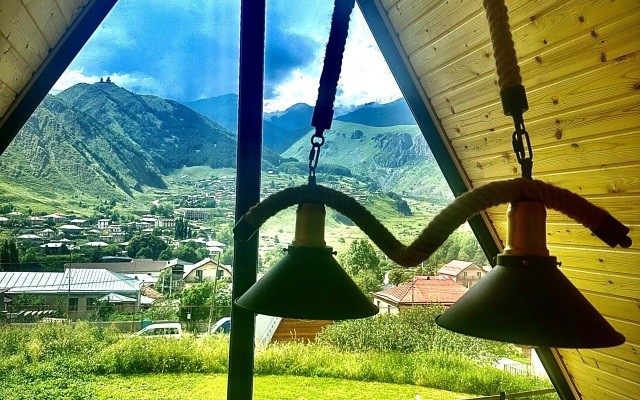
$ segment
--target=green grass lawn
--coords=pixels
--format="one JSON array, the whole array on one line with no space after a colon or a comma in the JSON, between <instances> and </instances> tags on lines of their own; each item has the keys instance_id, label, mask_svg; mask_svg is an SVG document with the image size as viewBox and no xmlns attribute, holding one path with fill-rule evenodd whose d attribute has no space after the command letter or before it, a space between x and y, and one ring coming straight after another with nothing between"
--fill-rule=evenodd
<instances>
[{"instance_id":1,"label":"green grass lawn","mask_svg":"<svg viewBox=\"0 0 640 400\"><path fill-rule=\"evenodd\" d=\"M290 376L273 376L256 376L254 382L254 399L259 400L311 400L315 399L350 400L358 399L375 400L414 400L416 394L420 394L422 400L447 400L460 399L473 396L416 386L385 383L352 381L343 379ZM182 399L197 400L226 399L227 374L153 374L149 375L126 376L112 375L92 378L87 384L94 389L98 400L174 400Z\"/></svg>"}]
</instances>

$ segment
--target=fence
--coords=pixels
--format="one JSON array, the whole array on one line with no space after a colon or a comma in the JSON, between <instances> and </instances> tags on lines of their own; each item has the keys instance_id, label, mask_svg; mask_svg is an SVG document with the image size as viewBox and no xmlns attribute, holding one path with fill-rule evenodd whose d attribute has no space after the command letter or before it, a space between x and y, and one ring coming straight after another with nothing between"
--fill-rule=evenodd
<instances>
[{"instance_id":1,"label":"fence","mask_svg":"<svg viewBox=\"0 0 640 400\"><path fill-rule=\"evenodd\" d=\"M215 305L181 306L174 304L155 305L151 307L144 307L133 304L118 307L110 304L97 304L91 307L78 306L74 309L70 309L65 305L57 304L37 304L13 306L9 305L8 310L0 313L0 324L31 324L61 320L72 322L84 320L102 324L106 326L112 325L124 332L135 332L142 328L142 320L146 323L157 322L173 322L178 321L182 323L186 330L197 332L206 332L208 327L223 317L230 315L230 305Z\"/></svg>"}]
</instances>

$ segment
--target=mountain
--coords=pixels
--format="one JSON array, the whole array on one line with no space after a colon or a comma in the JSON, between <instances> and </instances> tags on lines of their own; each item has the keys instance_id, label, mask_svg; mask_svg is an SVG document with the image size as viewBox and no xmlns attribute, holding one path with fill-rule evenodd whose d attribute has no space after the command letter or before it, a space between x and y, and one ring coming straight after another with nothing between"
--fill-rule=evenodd
<instances>
[{"instance_id":1,"label":"mountain","mask_svg":"<svg viewBox=\"0 0 640 400\"><path fill-rule=\"evenodd\" d=\"M227 94L225 95L203 99L185 103L185 105L219 123L229 131L237 135L238 117L238 94ZM263 143L265 147L277 151L281 148L281 143L287 138L287 133L279 127L263 119Z\"/></svg>"},{"instance_id":2,"label":"mountain","mask_svg":"<svg viewBox=\"0 0 640 400\"><path fill-rule=\"evenodd\" d=\"M165 189L168 175L187 167L235 168L236 135L217 122L180 103L154 96L135 94L112 83L77 84L54 96L47 96L0 159L0 202L19 199L22 204L69 205L84 207L89 203L95 205L108 199L125 200L134 198L149 188ZM374 126L398 104L387 105L368 105L342 117L357 119L372 115L373 121L359 124L337 120L325 135L327 140L322 149L318 170L320 182L323 174L355 176L377 188L402 194L446 199L451 197L441 178L433 157L416 125ZM282 156L267 148L263 148L263 168L284 174L291 173L306 174L312 129L309 124L313 107L298 103L281 113L269 115L269 125L278 130L280 136L271 135L272 145ZM236 96L220 98L218 110L235 106Z\"/></svg>"},{"instance_id":3,"label":"mountain","mask_svg":"<svg viewBox=\"0 0 640 400\"><path fill-rule=\"evenodd\" d=\"M231 132L237 132L237 125L238 95L233 93L225 95L188 102L184 102L185 105L217 122Z\"/></svg>"},{"instance_id":4,"label":"mountain","mask_svg":"<svg viewBox=\"0 0 640 400\"><path fill-rule=\"evenodd\" d=\"M452 196L442 177L438 166L418 127L414 125L404 125L389 127L375 127L334 120L331 129L325 132L326 143L322 146L318 167L319 174L318 180L322 182L321 166L338 166L349 169L354 175L375 185L384 191L393 191L400 194L425 197L435 200L451 200ZM307 159L310 147L308 138L313 134L309 129L305 135L281 155L286 159L293 158L303 161ZM281 168L286 168L286 162Z\"/></svg>"},{"instance_id":5,"label":"mountain","mask_svg":"<svg viewBox=\"0 0 640 400\"><path fill-rule=\"evenodd\" d=\"M166 188L164 177L177 169L192 166L208 166L212 168L235 168L236 138L234 134L215 122L180 103L153 96L139 95L107 82L92 84L78 84L54 96L49 95L35 111L0 160L0 200L13 197L28 198L35 202L53 202L66 197L100 199L107 194L111 198L124 199L134 197L146 187L162 189ZM265 147L263 151L263 168L272 168L281 162L280 156Z\"/></svg>"},{"instance_id":6,"label":"mountain","mask_svg":"<svg viewBox=\"0 0 640 400\"><path fill-rule=\"evenodd\" d=\"M236 140L232 133L213 121L178 102L148 95L138 95L111 83L78 84L60 93L56 97L67 103L72 107L89 115L110 130L127 135L150 155L154 164L165 174L174 169L186 166L207 165L213 168L228 167L235 167L235 158L228 155L235 154Z\"/></svg>"},{"instance_id":7,"label":"mountain","mask_svg":"<svg viewBox=\"0 0 640 400\"><path fill-rule=\"evenodd\" d=\"M306 129L310 127L314 108L311 106L304 103L298 103L291 106L284 111L268 114L267 119L276 126L288 132L294 132L302 129Z\"/></svg>"},{"instance_id":8,"label":"mountain","mask_svg":"<svg viewBox=\"0 0 640 400\"><path fill-rule=\"evenodd\" d=\"M79 197L86 194L99 198L107 192L117 197L130 196L143 185L159 188L166 188L163 178L145 150L123 133L106 128L87 113L78 110L54 96L47 96L30 118L0 159L0 184L7 195L29 197L35 201L52 203L66 196Z\"/></svg>"},{"instance_id":9,"label":"mountain","mask_svg":"<svg viewBox=\"0 0 640 400\"><path fill-rule=\"evenodd\" d=\"M335 118L335 120L376 127L385 127L401 125L416 125L415 119L403 97L390 103L380 104L375 102L366 104L358 107L353 111L344 115Z\"/></svg>"}]
</instances>

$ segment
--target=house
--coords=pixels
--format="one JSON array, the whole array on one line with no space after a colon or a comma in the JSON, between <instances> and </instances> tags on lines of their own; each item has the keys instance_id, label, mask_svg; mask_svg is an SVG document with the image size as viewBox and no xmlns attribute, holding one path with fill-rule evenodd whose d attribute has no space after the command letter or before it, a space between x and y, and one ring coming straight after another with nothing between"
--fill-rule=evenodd
<instances>
[{"instance_id":1,"label":"house","mask_svg":"<svg viewBox=\"0 0 640 400\"><path fill-rule=\"evenodd\" d=\"M73 224L81 227L85 227L89 226L89 221L85 219L80 219L76 218L69 221L70 224Z\"/></svg>"},{"instance_id":2,"label":"house","mask_svg":"<svg viewBox=\"0 0 640 400\"><path fill-rule=\"evenodd\" d=\"M439 304L445 307L449 307L453 304L469 290L465 287L459 285L449 277L445 276L414 276L411 282L402 284L385 290L373 293L374 303L380 310L379 314L384 314L388 313L393 314L398 313L401 309L418 305L423 306L434 305Z\"/></svg>"},{"instance_id":3,"label":"house","mask_svg":"<svg viewBox=\"0 0 640 400\"><path fill-rule=\"evenodd\" d=\"M81 234L83 230L84 229L78 226L69 224L66 224L59 227L58 226L58 230L63 232L66 236L75 236Z\"/></svg>"},{"instance_id":4,"label":"house","mask_svg":"<svg viewBox=\"0 0 640 400\"><path fill-rule=\"evenodd\" d=\"M175 218L157 218L154 224L156 228L167 229L171 229L175 228Z\"/></svg>"},{"instance_id":5,"label":"house","mask_svg":"<svg viewBox=\"0 0 640 400\"><path fill-rule=\"evenodd\" d=\"M139 299L141 283L133 279L120 274L103 269L86 269L66 268L64 272L0 272L0 290L5 290L4 295L9 298L22 294L32 294L44 296L45 302L42 309L57 309L60 315L67 315L72 320L86 318L95 309L98 299L113 293L118 295Z\"/></svg>"},{"instance_id":6,"label":"house","mask_svg":"<svg viewBox=\"0 0 640 400\"><path fill-rule=\"evenodd\" d=\"M104 230L102 229L107 229L111 221L110 219L99 219L96 224L97 229Z\"/></svg>"},{"instance_id":7,"label":"house","mask_svg":"<svg viewBox=\"0 0 640 400\"><path fill-rule=\"evenodd\" d=\"M162 270L166 268L167 262L165 261L156 261L148 259L129 259L130 261L111 261L95 263L69 263L65 264L65 268L71 268L87 270L98 269L105 269L112 272L122 274L142 274L154 277L159 276ZM120 260L122 258L112 258L116 260Z\"/></svg>"},{"instance_id":8,"label":"house","mask_svg":"<svg viewBox=\"0 0 640 400\"><path fill-rule=\"evenodd\" d=\"M208 257L195 264L189 265L184 267L183 279L187 287L190 283L201 282L205 280L222 279L231 280L232 274L230 266L222 265Z\"/></svg>"},{"instance_id":9,"label":"house","mask_svg":"<svg viewBox=\"0 0 640 400\"><path fill-rule=\"evenodd\" d=\"M448 276L455 282L465 287L470 288L481 279L487 275L487 271L472 262L457 260L452 260L438 270L438 274Z\"/></svg>"},{"instance_id":10,"label":"house","mask_svg":"<svg viewBox=\"0 0 640 400\"><path fill-rule=\"evenodd\" d=\"M66 254L70 253L69 252L69 248L65 245L67 244L60 242L49 242L51 243L46 243L39 246L40 247L44 249L46 255Z\"/></svg>"},{"instance_id":11,"label":"house","mask_svg":"<svg viewBox=\"0 0 640 400\"><path fill-rule=\"evenodd\" d=\"M16 244L19 245L26 246L43 244L44 240L43 238L37 235L33 234L24 234L16 237Z\"/></svg>"},{"instance_id":12,"label":"house","mask_svg":"<svg viewBox=\"0 0 640 400\"><path fill-rule=\"evenodd\" d=\"M524 85L531 94L525 119L534 136L535 174L545 181L582 194L619 217L624 224L631 224L633 238L637 243L638 185L636 177L640 175L637 105L640 93L636 74L640 42L637 34L640 9L634 1L599 2L594 0L571 2L559 0L539 1L512 0L508 2L511 29ZM504 115L499 101L493 49L481 1L464 0L453 2L358 0L358 5L429 146L456 196L491 182L519 176L521 169L511 152L512 121ZM553 254L563 262L561 270L587 298L629 341L624 345L596 350L542 348L541 359L561 399L636 398L639 387L637 345L640 341L640 317L637 306L640 295L632 289L640 276L636 261L640 255L637 246L613 251L569 218L558 213L549 213L554 222L546 237ZM9 32L15 27L28 27L5 41L7 50L1 54L0 71L5 84L0 92L0 150L4 150L112 7L116 0L80 2L40 1L52 7L35 7L33 2L3 0L12 6L3 10L0 31ZM468 221L490 260L501 251L507 235L504 214L506 207L499 205ZM255 24L246 23L240 36L247 59L261 61L240 63L240 76L264 77L262 56L264 32ZM254 348L252 323L238 324L236 330L237 344L228 357L240 363ZM250 385L238 384L253 380L251 367L229 373L230 398L251 398ZM237 174L237 199L254 199L259 193L249 188L247 175ZM245 129L248 138L241 150L261 151L260 129ZM261 98L263 86L241 83L240 97ZM239 168L260 173L260 160L238 159ZM239 120L252 120L256 107L240 107ZM242 18L265 19L265 6L252 8L252 14ZM255 272L237 269L241 279L254 278ZM258 251L249 244L236 246L236 251Z\"/></svg>"}]
</instances>

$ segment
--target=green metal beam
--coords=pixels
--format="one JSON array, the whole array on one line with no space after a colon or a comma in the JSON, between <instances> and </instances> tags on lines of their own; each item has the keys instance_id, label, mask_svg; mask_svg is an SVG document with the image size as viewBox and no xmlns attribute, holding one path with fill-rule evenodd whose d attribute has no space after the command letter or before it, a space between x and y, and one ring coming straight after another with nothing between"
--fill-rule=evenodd
<instances>
[{"instance_id":1,"label":"green metal beam","mask_svg":"<svg viewBox=\"0 0 640 400\"><path fill-rule=\"evenodd\" d=\"M241 0L238 124L235 223L254 205L260 201L263 102L264 78L264 62L266 7L265 0ZM253 395L254 340L255 320L254 313L236 306L235 300L241 296L256 282L258 255L258 235L254 235L249 241L235 241L234 251L230 342L227 399L238 400L251 400Z\"/></svg>"}]
</instances>

